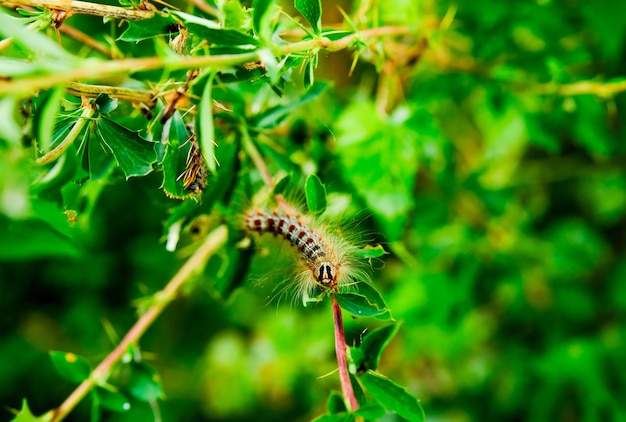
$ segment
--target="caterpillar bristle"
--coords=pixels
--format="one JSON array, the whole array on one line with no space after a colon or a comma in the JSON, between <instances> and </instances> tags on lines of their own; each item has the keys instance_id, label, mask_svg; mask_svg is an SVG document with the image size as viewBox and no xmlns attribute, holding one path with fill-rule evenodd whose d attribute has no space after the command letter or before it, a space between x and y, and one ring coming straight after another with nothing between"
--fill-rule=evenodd
<instances>
[{"instance_id":1,"label":"caterpillar bristle","mask_svg":"<svg viewBox=\"0 0 626 422\"><path fill-rule=\"evenodd\" d=\"M350 253L355 248L340 237L335 235L322 225L315 225L308 216L291 214L278 210L267 211L261 210L252 210L245 215L244 227L248 232L260 235L271 233L275 237L284 239L297 251L302 268L296 277L295 286L298 296L313 296L316 291L327 292L338 292L340 287L353 283L355 275L362 276L363 272L359 269Z\"/></svg>"}]
</instances>

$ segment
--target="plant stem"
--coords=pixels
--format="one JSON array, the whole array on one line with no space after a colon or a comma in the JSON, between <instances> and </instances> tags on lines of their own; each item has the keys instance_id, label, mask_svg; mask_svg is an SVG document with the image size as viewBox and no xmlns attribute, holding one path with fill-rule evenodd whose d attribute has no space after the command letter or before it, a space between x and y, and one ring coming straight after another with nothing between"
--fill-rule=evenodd
<instances>
[{"instance_id":1,"label":"plant stem","mask_svg":"<svg viewBox=\"0 0 626 422\"><path fill-rule=\"evenodd\" d=\"M341 309L334 295L331 295L332 307L334 322L335 344L336 354L343 395L349 411L354 411L358 409L359 405L350 381L347 362L347 347L344 332Z\"/></svg>"},{"instance_id":2,"label":"plant stem","mask_svg":"<svg viewBox=\"0 0 626 422\"><path fill-rule=\"evenodd\" d=\"M71 130L63 140L63 141L50 151L36 160L37 165L45 165L59 158L65 151L68 147L72 145L87 123L95 113L95 107L90 104L86 104L81 115L75 123Z\"/></svg>"},{"instance_id":3,"label":"plant stem","mask_svg":"<svg viewBox=\"0 0 626 422\"><path fill-rule=\"evenodd\" d=\"M164 289L156 294L154 302L127 333L118 345L94 370L89 378L82 382L66 400L56 409L52 411L51 422L58 422L64 419L69 413L94 386L105 381L113 366L117 363L133 344L136 344L144 333L149 328L165 307L177 297L181 289L192 277L196 273L202 269L208 259L219 249L223 246L227 238L227 230L225 226L220 226L210 233L205 241L171 279Z\"/></svg>"},{"instance_id":4,"label":"plant stem","mask_svg":"<svg viewBox=\"0 0 626 422\"><path fill-rule=\"evenodd\" d=\"M272 176L267 167L261 155L250 138L245 122L242 122L241 127L242 138L243 142L243 146L245 150L248 155L252 160L259 171L264 181L268 188L272 188L274 184Z\"/></svg>"},{"instance_id":5,"label":"plant stem","mask_svg":"<svg viewBox=\"0 0 626 422\"><path fill-rule=\"evenodd\" d=\"M8 81L0 81L0 94L7 93L15 93L30 94L34 91L72 80L82 80L87 79L98 80L115 75L162 68L169 70L197 68L211 68L215 71L229 68L233 66L260 60L258 52L253 51L248 53L205 56L198 56L154 57L101 61L88 60L74 63L64 71L59 71L45 75L25 78L15 78ZM355 38L379 37L379 36L410 33L411 29L407 27L381 27L362 31L333 41L326 38L306 40L275 47L271 51L277 57L283 57L290 54L307 52L317 49L332 51L337 51L348 47Z\"/></svg>"},{"instance_id":6,"label":"plant stem","mask_svg":"<svg viewBox=\"0 0 626 422\"><path fill-rule=\"evenodd\" d=\"M603 82L591 81L581 81L569 84L555 84L549 83L543 84L539 84L534 87L534 91L540 94L556 94L562 96L593 95L604 98L609 98L626 90L626 81L622 80Z\"/></svg>"},{"instance_id":7,"label":"plant stem","mask_svg":"<svg viewBox=\"0 0 626 422\"><path fill-rule=\"evenodd\" d=\"M76 82L68 82L67 87L68 93L80 97L94 98L101 94L105 94L112 98L120 99L124 101L141 102L150 105L154 102L155 95L152 91L101 85L96 85L84 84Z\"/></svg>"},{"instance_id":8,"label":"plant stem","mask_svg":"<svg viewBox=\"0 0 626 422\"><path fill-rule=\"evenodd\" d=\"M116 51L100 42L83 32L77 29L72 26L64 24L58 29L67 36L72 38L82 43L99 52L107 57L112 59L116 58ZM117 54L118 58L121 55Z\"/></svg>"},{"instance_id":9,"label":"plant stem","mask_svg":"<svg viewBox=\"0 0 626 422\"><path fill-rule=\"evenodd\" d=\"M16 0L14 1L2 1L2 4L18 4L24 6L28 6L44 8L52 10L58 10L68 12L71 14L85 14L122 19L133 20L148 19L154 16L155 12L144 10L137 10L102 4L75 0L71 1L63 0Z\"/></svg>"}]
</instances>

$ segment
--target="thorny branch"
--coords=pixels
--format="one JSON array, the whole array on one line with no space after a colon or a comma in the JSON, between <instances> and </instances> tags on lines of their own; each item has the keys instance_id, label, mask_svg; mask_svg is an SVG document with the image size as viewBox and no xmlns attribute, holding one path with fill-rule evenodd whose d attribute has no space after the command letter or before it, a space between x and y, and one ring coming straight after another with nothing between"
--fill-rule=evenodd
<instances>
[{"instance_id":1,"label":"thorny branch","mask_svg":"<svg viewBox=\"0 0 626 422\"><path fill-rule=\"evenodd\" d=\"M64 419L94 386L105 381L114 365L119 361L132 345L136 344L144 333L150 327L166 306L176 298L185 284L199 271L203 268L209 258L223 246L227 239L227 230L225 226L220 226L208 235L205 241L172 278L163 290L155 294L154 302L127 333L118 345L94 370L89 378L81 383L67 399L56 409L47 414L51 422L59 422Z\"/></svg>"}]
</instances>

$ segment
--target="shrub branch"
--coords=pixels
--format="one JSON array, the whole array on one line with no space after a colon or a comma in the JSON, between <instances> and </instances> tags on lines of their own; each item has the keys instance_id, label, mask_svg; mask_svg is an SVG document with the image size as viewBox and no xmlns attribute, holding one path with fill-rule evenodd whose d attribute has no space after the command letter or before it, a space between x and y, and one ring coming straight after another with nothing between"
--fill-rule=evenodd
<instances>
[{"instance_id":1,"label":"shrub branch","mask_svg":"<svg viewBox=\"0 0 626 422\"><path fill-rule=\"evenodd\" d=\"M154 16L155 12L146 10L137 10L102 4L75 0L71 1L63 0L19 0L15 1L2 1L2 4L14 4L23 6L27 6L43 8L51 10L58 10L73 14L86 14L90 15L114 18L130 20L135 20L148 19Z\"/></svg>"},{"instance_id":2,"label":"shrub branch","mask_svg":"<svg viewBox=\"0 0 626 422\"><path fill-rule=\"evenodd\" d=\"M116 75L161 68L172 70L198 68L211 68L216 71L228 69L241 64L262 60L258 52L253 51L248 53L190 57L186 56L151 57L103 61L88 60L82 61L64 71L58 71L47 75L7 80L0 81L0 93L18 93L27 94L39 89L48 88L54 85L74 80L101 80ZM348 35L333 41L326 38L311 39L273 47L272 52L278 59L291 54L304 53L308 54L312 51L323 50L334 52L347 48L357 39L410 33L411 29L407 27L394 27L375 28Z\"/></svg>"},{"instance_id":3,"label":"shrub branch","mask_svg":"<svg viewBox=\"0 0 626 422\"><path fill-rule=\"evenodd\" d=\"M336 355L338 364L338 369L342 388L342 392L349 411L354 411L358 409L359 405L353 390L349 375L347 361L347 348L344 331L341 309L334 295L331 295L332 307L334 322L335 344Z\"/></svg>"},{"instance_id":4,"label":"shrub branch","mask_svg":"<svg viewBox=\"0 0 626 422\"><path fill-rule=\"evenodd\" d=\"M71 146L82 131L87 123L89 122L95 113L95 107L87 102L83 100L83 110L80 117L78 118L68 135L53 149L44 155L36 159L36 163L39 165L46 165L56 160Z\"/></svg>"},{"instance_id":5,"label":"shrub branch","mask_svg":"<svg viewBox=\"0 0 626 422\"><path fill-rule=\"evenodd\" d=\"M49 412L50 422L58 422L64 419L69 413L94 386L105 381L114 365L118 362L131 346L137 343L142 336L169 303L176 298L184 285L203 268L209 258L223 246L227 239L227 230L225 226L220 226L210 233L204 242L172 278L165 288L154 296L154 302L127 333L118 345L94 370L89 378L82 382L66 400L56 409Z\"/></svg>"}]
</instances>

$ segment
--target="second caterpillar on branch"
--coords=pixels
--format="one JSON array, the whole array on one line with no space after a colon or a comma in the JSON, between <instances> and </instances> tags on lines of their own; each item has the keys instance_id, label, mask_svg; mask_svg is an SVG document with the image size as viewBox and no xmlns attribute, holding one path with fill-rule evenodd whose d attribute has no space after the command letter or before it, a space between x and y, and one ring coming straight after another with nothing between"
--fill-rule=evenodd
<instances>
[{"instance_id":1,"label":"second caterpillar on branch","mask_svg":"<svg viewBox=\"0 0 626 422\"><path fill-rule=\"evenodd\" d=\"M313 296L318 288L324 293L338 292L339 288L350 284L367 277L365 272L361 269L354 255L357 248L338 235L328 231L326 227L314 225L310 217L289 213L278 210L269 211L261 210L254 210L247 213L245 217L245 230L262 235L266 233L270 233L287 241L299 251L299 260L303 267L296 278L296 288L299 294L305 297Z\"/></svg>"}]
</instances>

